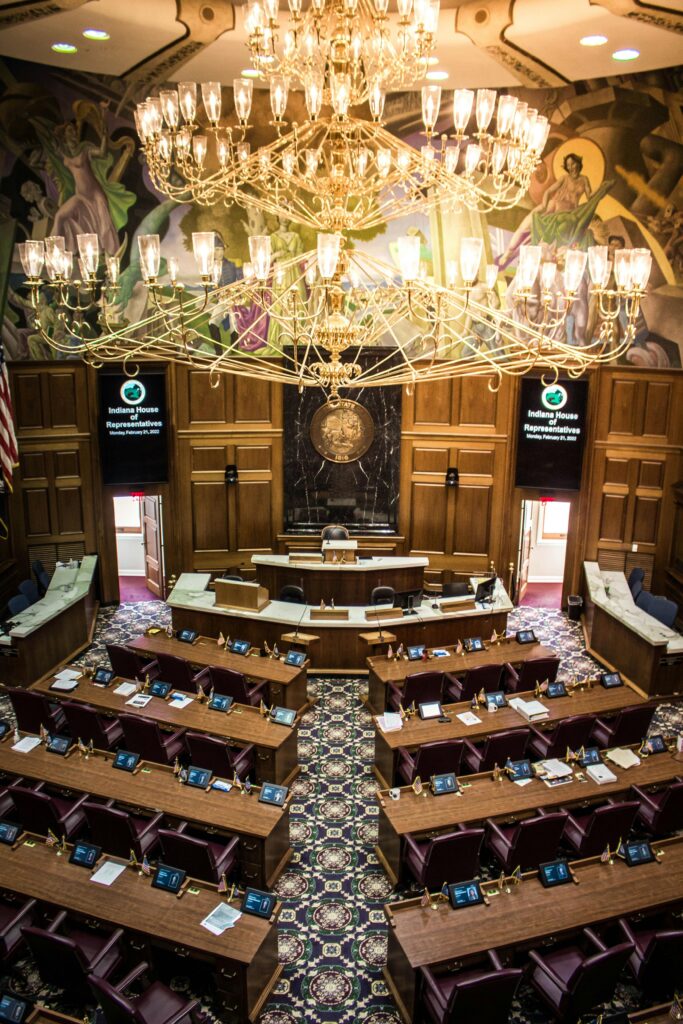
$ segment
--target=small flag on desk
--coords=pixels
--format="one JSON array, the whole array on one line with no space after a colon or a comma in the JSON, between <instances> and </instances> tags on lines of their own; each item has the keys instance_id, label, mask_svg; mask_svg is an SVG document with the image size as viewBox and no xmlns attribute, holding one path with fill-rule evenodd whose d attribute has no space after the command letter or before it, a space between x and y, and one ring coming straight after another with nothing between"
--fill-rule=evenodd
<instances>
[{"instance_id":1,"label":"small flag on desk","mask_svg":"<svg viewBox=\"0 0 683 1024\"><path fill-rule=\"evenodd\" d=\"M458 642L455 649L455 653L458 654L462 654L463 652L463 646L461 640L458 640Z\"/></svg>"},{"instance_id":2,"label":"small flag on desk","mask_svg":"<svg viewBox=\"0 0 683 1024\"><path fill-rule=\"evenodd\" d=\"M41 742L46 744L49 739L49 734L47 730L42 723L39 726L39 734Z\"/></svg>"},{"instance_id":3,"label":"small flag on desk","mask_svg":"<svg viewBox=\"0 0 683 1024\"><path fill-rule=\"evenodd\" d=\"M146 855L144 855L140 868L143 875L149 876L151 873L151 869L150 864Z\"/></svg>"},{"instance_id":4,"label":"small flag on desk","mask_svg":"<svg viewBox=\"0 0 683 1024\"><path fill-rule=\"evenodd\" d=\"M247 777L245 780L243 785L244 791L247 795L251 795L252 787L250 779Z\"/></svg>"},{"instance_id":5,"label":"small flag on desk","mask_svg":"<svg viewBox=\"0 0 683 1024\"><path fill-rule=\"evenodd\" d=\"M204 691L201 684L198 680L196 683L196 690L197 696L200 701L204 699Z\"/></svg>"},{"instance_id":6,"label":"small flag on desk","mask_svg":"<svg viewBox=\"0 0 683 1024\"><path fill-rule=\"evenodd\" d=\"M611 859L611 853L609 844L608 843L605 849L601 854L600 859L600 863L608 863Z\"/></svg>"},{"instance_id":7,"label":"small flag on desk","mask_svg":"<svg viewBox=\"0 0 683 1024\"><path fill-rule=\"evenodd\" d=\"M220 893L225 893L228 889L226 877L225 873L222 873L216 890Z\"/></svg>"},{"instance_id":8,"label":"small flag on desk","mask_svg":"<svg viewBox=\"0 0 683 1024\"><path fill-rule=\"evenodd\" d=\"M138 863L135 851L131 848L129 852L129 866L134 867L138 867Z\"/></svg>"},{"instance_id":9,"label":"small flag on desk","mask_svg":"<svg viewBox=\"0 0 683 1024\"><path fill-rule=\"evenodd\" d=\"M274 643L273 648L273 654L274 658L279 659L280 655L279 649L277 643Z\"/></svg>"},{"instance_id":10,"label":"small flag on desk","mask_svg":"<svg viewBox=\"0 0 683 1024\"><path fill-rule=\"evenodd\" d=\"M176 757L174 762L173 771L174 776L178 777L181 769L180 768L180 763L178 757Z\"/></svg>"},{"instance_id":11,"label":"small flag on desk","mask_svg":"<svg viewBox=\"0 0 683 1024\"><path fill-rule=\"evenodd\" d=\"M394 655L393 648L391 644L389 644L387 650L386 656L388 660L392 659Z\"/></svg>"},{"instance_id":12,"label":"small flag on desk","mask_svg":"<svg viewBox=\"0 0 683 1024\"><path fill-rule=\"evenodd\" d=\"M209 691L208 696L208 701L209 703L213 700L214 696L214 686L212 685Z\"/></svg>"},{"instance_id":13,"label":"small flag on desk","mask_svg":"<svg viewBox=\"0 0 683 1024\"><path fill-rule=\"evenodd\" d=\"M45 842L46 846L53 846L58 843L58 839L56 835L51 831L53 830L48 829L48 833Z\"/></svg>"},{"instance_id":14,"label":"small flag on desk","mask_svg":"<svg viewBox=\"0 0 683 1024\"><path fill-rule=\"evenodd\" d=\"M428 888L425 888L421 896L420 901L420 907L426 907L430 905L431 897Z\"/></svg>"},{"instance_id":15,"label":"small flag on desk","mask_svg":"<svg viewBox=\"0 0 683 1024\"><path fill-rule=\"evenodd\" d=\"M222 633L222 630L219 634L217 641L217 642L218 647L225 646L226 642L225 638Z\"/></svg>"},{"instance_id":16,"label":"small flag on desk","mask_svg":"<svg viewBox=\"0 0 683 1024\"><path fill-rule=\"evenodd\" d=\"M520 884L522 880L522 874L521 865L518 865L512 872L511 877L514 881L515 884Z\"/></svg>"},{"instance_id":17,"label":"small flag on desk","mask_svg":"<svg viewBox=\"0 0 683 1024\"><path fill-rule=\"evenodd\" d=\"M419 775L416 776L412 785L413 790L416 795L421 795L423 788L422 781Z\"/></svg>"},{"instance_id":18,"label":"small flag on desk","mask_svg":"<svg viewBox=\"0 0 683 1024\"><path fill-rule=\"evenodd\" d=\"M88 749L79 736L77 742L77 747L78 751L82 756L88 754Z\"/></svg>"},{"instance_id":19,"label":"small flag on desk","mask_svg":"<svg viewBox=\"0 0 683 1024\"><path fill-rule=\"evenodd\" d=\"M495 644L498 638L495 628L492 633L490 642Z\"/></svg>"},{"instance_id":20,"label":"small flag on desk","mask_svg":"<svg viewBox=\"0 0 683 1024\"><path fill-rule=\"evenodd\" d=\"M449 890L448 883L444 882L441 887L440 894L448 899L449 897Z\"/></svg>"}]
</instances>

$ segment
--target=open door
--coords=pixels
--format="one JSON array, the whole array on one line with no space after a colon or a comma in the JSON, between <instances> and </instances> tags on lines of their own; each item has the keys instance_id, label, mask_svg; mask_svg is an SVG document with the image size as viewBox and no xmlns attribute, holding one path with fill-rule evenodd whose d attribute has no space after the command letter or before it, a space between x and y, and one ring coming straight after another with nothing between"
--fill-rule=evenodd
<instances>
[{"instance_id":1,"label":"open door","mask_svg":"<svg viewBox=\"0 0 683 1024\"><path fill-rule=\"evenodd\" d=\"M518 567L516 592L514 596L514 603L519 604L522 600L527 589L532 541L532 502L523 500L520 523L520 537L517 563Z\"/></svg>"},{"instance_id":2,"label":"open door","mask_svg":"<svg viewBox=\"0 0 683 1024\"><path fill-rule=\"evenodd\" d=\"M166 599L165 589L163 552L162 499L157 495L151 496L145 495L143 499L143 534L145 557L145 577L147 589L162 599Z\"/></svg>"}]
</instances>

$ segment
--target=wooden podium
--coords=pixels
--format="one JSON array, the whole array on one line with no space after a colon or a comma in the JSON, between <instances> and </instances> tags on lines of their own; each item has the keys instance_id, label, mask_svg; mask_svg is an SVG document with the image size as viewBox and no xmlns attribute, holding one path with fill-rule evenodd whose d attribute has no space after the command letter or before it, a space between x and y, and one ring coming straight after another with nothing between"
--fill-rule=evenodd
<instances>
[{"instance_id":1,"label":"wooden podium","mask_svg":"<svg viewBox=\"0 0 683 1024\"><path fill-rule=\"evenodd\" d=\"M355 563L358 544L356 540L347 539L343 540L335 540L323 541L322 548L323 560L327 563L341 562L343 558L346 563Z\"/></svg>"},{"instance_id":2,"label":"wooden podium","mask_svg":"<svg viewBox=\"0 0 683 1024\"><path fill-rule=\"evenodd\" d=\"M248 581L236 581L217 578L214 582L216 598L216 606L259 612L263 610L270 602L268 590L256 583Z\"/></svg>"}]
</instances>

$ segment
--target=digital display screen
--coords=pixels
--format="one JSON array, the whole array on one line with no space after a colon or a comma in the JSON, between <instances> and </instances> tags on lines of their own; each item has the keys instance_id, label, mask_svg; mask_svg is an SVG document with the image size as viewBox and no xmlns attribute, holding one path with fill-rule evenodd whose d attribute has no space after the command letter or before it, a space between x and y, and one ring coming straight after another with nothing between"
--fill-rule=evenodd
<instances>
[{"instance_id":1,"label":"digital display screen","mask_svg":"<svg viewBox=\"0 0 683 1024\"><path fill-rule=\"evenodd\" d=\"M486 704L493 704L497 707L501 708L506 706L506 697L504 691L494 691L486 693Z\"/></svg>"},{"instance_id":2,"label":"digital display screen","mask_svg":"<svg viewBox=\"0 0 683 1024\"><path fill-rule=\"evenodd\" d=\"M440 717L443 713L441 703L438 701L419 703L419 714L421 719L431 719Z\"/></svg>"},{"instance_id":3,"label":"digital display screen","mask_svg":"<svg viewBox=\"0 0 683 1024\"><path fill-rule=\"evenodd\" d=\"M284 806L288 791L287 787L277 785L268 783L263 783L259 795L259 802L267 803L279 806Z\"/></svg>"},{"instance_id":4,"label":"digital display screen","mask_svg":"<svg viewBox=\"0 0 683 1024\"><path fill-rule=\"evenodd\" d=\"M547 687L546 696L550 698L564 697L567 696L567 691L564 682L558 681L553 682L549 682Z\"/></svg>"},{"instance_id":5,"label":"digital display screen","mask_svg":"<svg viewBox=\"0 0 683 1024\"><path fill-rule=\"evenodd\" d=\"M274 707L271 713L271 721L275 723L287 726L291 726L294 724L296 717L296 710L282 707Z\"/></svg>"},{"instance_id":6,"label":"digital display screen","mask_svg":"<svg viewBox=\"0 0 683 1024\"><path fill-rule=\"evenodd\" d=\"M285 664L289 666L299 667L303 665L306 658L306 653L304 652L291 650L287 652L285 659Z\"/></svg>"},{"instance_id":7,"label":"digital display screen","mask_svg":"<svg viewBox=\"0 0 683 1024\"><path fill-rule=\"evenodd\" d=\"M100 372L98 376L100 456L104 484L139 484L168 481L166 378L164 372L144 372L132 379L121 373Z\"/></svg>"},{"instance_id":8,"label":"digital display screen","mask_svg":"<svg viewBox=\"0 0 683 1024\"><path fill-rule=\"evenodd\" d=\"M578 490L580 486L586 427L588 384L585 380L562 380L546 386L539 378L522 377L519 418L517 435L516 486L552 490Z\"/></svg>"},{"instance_id":9,"label":"digital display screen","mask_svg":"<svg viewBox=\"0 0 683 1024\"><path fill-rule=\"evenodd\" d=\"M172 687L170 683L157 680L152 682L149 688L149 693L153 696L164 698L168 695Z\"/></svg>"},{"instance_id":10,"label":"digital display screen","mask_svg":"<svg viewBox=\"0 0 683 1024\"><path fill-rule=\"evenodd\" d=\"M208 704L209 709L224 712L226 712L233 702L233 698L231 696L223 695L214 695L211 699Z\"/></svg>"},{"instance_id":11,"label":"digital display screen","mask_svg":"<svg viewBox=\"0 0 683 1024\"><path fill-rule=\"evenodd\" d=\"M184 870L175 868L159 863L154 874L151 886L173 893L178 893L187 873Z\"/></svg>"},{"instance_id":12,"label":"digital display screen","mask_svg":"<svg viewBox=\"0 0 683 1024\"><path fill-rule=\"evenodd\" d=\"M272 894L251 888L252 887L246 887L241 908L243 912L267 919L271 916L276 902L276 897Z\"/></svg>"},{"instance_id":13,"label":"digital display screen","mask_svg":"<svg viewBox=\"0 0 683 1024\"><path fill-rule=\"evenodd\" d=\"M475 880L472 881L448 885L451 906L455 909L484 903L484 898L479 883Z\"/></svg>"},{"instance_id":14,"label":"digital display screen","mask_svg":"<svg viewBox=\"0 0 683 1024\"><path fill-rule=\"evenodd\" d=\"M602 686L606 688L615 688L623 685L623 681L619 672L609 672L601 674L600 679Z\"/></svg>"},{"instance_id":15,"label":"digital display screen","mask_svg":"<svg viewBox=\"0 0 683 1024\"><path fill-rule=\"evenodd\" d=\"M205 789L208 785L212 774L210 770L190 766L187 771L187 777L186 781L188 785Z\"/></svg>"},{"instance_id":16,"label":"digital display screen","mask_svg":"<svg viewBox=\"0 0 683 1024\"><path fill-rule=\"evenodd\" d=\"M519 630L516 634L516 639L518 643L523 644L528 644L537 642L535 634L533 630Z\"/></svg>"},{"instance_id":17,"label":"digital display screen","mask_svg":"<svg viewBox=\"0 0 683 1024\"><path fill-rule=\"evenodd\" d=\"M533 778L533 772L530 760L526 759L515 761L509 761L506 766L509 770L509 778L513 781L524 779L529 779Z\"/></svg>"},{"instance_id":18,"label":"digital display screen","mask_svg":"<svg viewBox=\"0 0 683 1024\"><path fill-rule=\"evenodd\" d=\"M655 860L650 844L646 841L637 841L633 842L627 842L623 844L622 849L627 866L636 866L644 863L648 863Z\"/></svg>"},{"instance_id":19,"label":"digital display screen","mask_svg":"<svg viewBox=\"0 0 683 1024\"><path fill-rule=\"evenodd\" d=\"M230 652L246 656L250 649L250 645L249 641L236 639L230 645Z\"/></svg>"},{"instance_id":20,"label":"digital display screen","mask_svg":"<svg viewBox=\"0 0 683 1024\"><path fill-rule=\"evenodd\" d=\"M192 644L197 639L199 634L196 630L187 629L183 629L177 632L177 639L182 642Z\"/></svg>"},{"instance_id":21,"label":"digital display screen","mask_svg":"<svg viewBox=\"0 0 683 1024\"><path fill-rule=\"evenodd\" d=\"M15 841L21 830L21 826L15 823L4 821L0 821L0 842L11 846Z\"/></svg>"},{"instance_id":22,"label":"digital display screen","mask_svg":"<svg viewBox=\"0 0 683 1024\"><path fill-rule=\"evenodd\" d=\"M563 884L571 880L571 876L568 864L565 859L559 859L554 861L545 863L539 865L539 876L542 883L545 887L552 887Z\"/></svg>"},{"instance_id":23,"label":"digital display screen","mask_svg":"<svg viewBox=\"0 0 683 1024\"><path fill-rule=\"evenodd\" d=\"M70 747L72 742L70 737L56 735L54 736L50 736L45 747L49 751L61 755L66 754Z\"/></svg>"},{"instance_id":24,"label":"digital display screen","mask_svg":"<svg viewBox=\"0 0 683 1024\"><path fill-rule=\"evenodd\" d=\"M485 650L484 649L484 645L482 639L479 637L468 638L463 641L463 645L466 651L471 653Z\"/></svg>"},{"instance_id":25,"label":"digital display screen","mask_svg":"<svg viewBox=\"0 0 683 1024\"><path fill-rule=\"evenodd\" d=\"M660 733L647 738L645 741L644 746L645 751L649 754L654 754L667 752L667 746L663 736Z\"/></svg>"},{"instance_id":26,"label":"digital display screen","mask_svg":"<svg viewBox=\"0 0 683 1024\"><path fill-rule=\"evenodd\" d=\"M94 673L93 678L94 683L101 686L106 686L110 684L114 677L114 672L105 668L97 668Z\"/></svg>"},{"instance_id":27,"label":"digital display screen","mask_svg":"<svg viewBox=\"0 0 683 1024\"><path fill-rule=\"evenodd\" d=\"M69 859L70 863L72 863L89 868L93 867L97 861L101 853L101 848L92 844L83 842L76 842Z\"/></svg>"},{"instance_id":28,"label":"digital display screen","mask_svg":"<svg viewBox=\"0 0 683 1024\"><path fill-rule=\"evenodd\" d=\"M587 767L591 765L602 764L601 760L599 748L595 747L586 748L583 755L579 758L579 762L582 767Z\"/></svg>"},{"instance_id":29,"label":"digital display screen","mask_svg":"<svg viewBox=\"0 0 683 1024\"><path fill-rule=\"evenodd\" d=\"M10 730L10 723L5 720L0 721L0 739L4 738Z\"/></svg>"},{"instance_id":30,"label":"digital display screen","mask_svg":"<svg viewBox=\"0 0 683 1024\"><path fill-rule=\"evenodd\" d=\"M455 793L459 791L459 787L456 778L455 773L444 773L432 776L431 783L432 791L434 795L440 795L448 793Z\"/></svg>"},{"instance_id":31,"label":"digital display screen","mask_svg":"<svg viewBox=\"0 0 683 1024\"><path fill-rule=\"evenodd\" d=\"M408 659L411 661L419 660L423 657L425 649L425 645L418 645L416 646L408 646L407 649Z\"/></svg>"},{"instance_id":32,"label":"digital display screen","mask_svg":"<svg viewBox=\"0 0 683 1024\"><path fill-rule=\"evenodd\" d=\"M0 997L0 1021L9 1022L9 1024L21 1024L24 1018L28 1004L24 1001L5 994Z\"/></svg>"},{"instance_id":33,"label":"digital display screen","mask_svg":"<svg viewBox=\"0 0 683 1024\"><path fill-rule=\"evenodd\" d=\"M114 758L113 765L115 768L130 772L134 770L140 759L140 754L121 750L119 750Z\"/></svg>"}]
</instances>

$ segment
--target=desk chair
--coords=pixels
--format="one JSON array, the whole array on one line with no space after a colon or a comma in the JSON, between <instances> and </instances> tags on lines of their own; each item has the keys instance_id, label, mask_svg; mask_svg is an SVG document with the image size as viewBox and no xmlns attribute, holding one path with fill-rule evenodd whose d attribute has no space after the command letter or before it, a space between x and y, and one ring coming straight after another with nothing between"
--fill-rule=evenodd
<instances>
[{"instance_id":1,"label":"desk chair","mask_svg":"<svg viewBox=\"0 0 683 1024\"><path fill-rule=\"evenodd\" d=\"M511 1005L524 973L522 968L504 968L495 950L488 950L487 955L491 964L490 970L478 968L436 975L430 967L419 968L421 983L421 1000L430 1020L435 1024L480 1024L485 1020L487 1024L509 1024Z\"/></svg>"},{"instance_id":2,"label":"desk chair","mask_svg":"<svg viewBox=\"0 0 683 1024\"><path fill-rule=\"evenodd\" d=\"M5 963L17 953L23 945L24 939L21 930L23 926L31 924L37 903L36 899L30 899L22 903L11 900L6 896L1 896L0 901L0 963Z\"/></svg>"},{"instance_id":3,"label":"desk chair","mask_svg":"<svg viewBox=\"0 0 683 1024\"><path fill-rule=\"evenodd\" d=\"M536 817L523 820L511 826L503 826L489 820L486 821L486 845L508 874L519 864L524 871L537 867L539 863L555 859L567 820L568 814L561 812L540 815Z\"/></svg>"},{"instance_id":4,"label":"desk chair","mask_svg":"<svg viewBox=\"0 0 683 1024\"><path fill-rule=\"evenodd\" d=\"M207 690L209 683L209 667L194 671L189 661L182 657L176 655L160 652L157 657L160 678L170 683L173 687L189 693L196 693L199 686L202 690Z\"/></svg>"},{"instance_id":5,"label":"desk chair","mask_svg":"<svg viewBox=\"0 0 683 1024\"><path fill-rule=\"evenodd\" d=\"M216 578L228 581L240 582L244 582L243 578L240 574L234 573L225 573Z\"/></svg>"},{"instance_id":6,"label":"desk chair","mask_svg":"<svg viewBox=\"0 0 683 1024\"><path fill-rule=\"evenodd\" d=\"M446 740L424 744L412 753L402 747L398 749L397 773L401 782L410 786L417 776L426 781L433 775L449 772L459 772L464 745L464 740Z\"/></svg>"},{"instance_id":7,"label":"desk chair","mask_svg":"<svg viewBox=\"0 0 683 1024\"><path fill-rule=\"evenodd\" d=\"M324 527L321 532L321 541L340 540L348 540L350 535L348 530L346 527L336 524L331 524Z\"/></svg>"},{"instance_id":8,"label":"desk chair","mask_svg":"<svg viewBox=\"0 0 683 1024\"><path fill-rule=\"evenodd\" d=\"M40 600L39 590L37 584L32 579L28 579L21 582L18 587L19 591L28 601L30 606Z\"/></svg>"},{"instance_id":9,"label":"desk chair","mask_svg":"<svg viewBox=\"0 0 683 1024\"><path fill-rule=\"evenodd\" d=\"M60 733L66 729L66 719L59 704L50 702L47 697L35 692L15 687L7 692L20 730L37 735L40 733L41 726L51 733Z\"/></svg>"},{"instance_id":10,"label":"desk chair","mask_svg":"<svg viewBox=\"0 0 683 1024\"><path fill-rule=\"evenodd\" d=\"M243 748L232 747L222 739L201 733L186 732L185 739L189 753L189 760L191 765L212 770L213 774L221 778L232 779L234 772L242 780L253 776L254 766L254 744L250 744Z\"/></svg>"},{"instance_id":11,"label":"desk chair","mask_svg":"<svg viewBox=\"0 0 683 1024\"><path fill-rule=\"evenodd\" d=\"M120 928L110 932L93 931L69 925L65 911L60 911L45 929L26 925L21 930L35 961L42 981L47 984L73 993L86 1002L90 1002L90 990L87 983L87 976L107 978L123 963L124 955L121 943L125 932Z\"/></svg>"},{"instance_id":12,"label":"desk chair","mask_svg":"<svg viewBox=\"0 0 683 1024\"><path fill-rule=\"evenodd\" d=\"M449 582L443 584L441 594L442 598L467 596L473 593L473 590L471 584L464 582Z\"/></svg>"},{"instance_id":13,"label":"desk chair","mask_svg":"<svg viewBox=\"0 0 683 1024\"><path fill-rule=\"evenodd\" d=\"M520 728L489 735L479 746L466 739L464 748L462 770L472 774L492 770L496 764L502 768L508 759L517 760L524 756L531 731L527 728Z\"/></svg>"},{"instance_id":14,"label":"desk chair","mask_svg":"<svg viewBox=\"0 0 683 1024\"><path fill-rule=\"evenodd\" d=\"M645 572L642 568L638 567L632 569L627 579L627 583L632 595L634 602L643 590L643 584Z\"/></svg>"},{"instance_id":15,"label":"desk chair","mask_svg":"<svg viewBox=\"0 0 683 1024\"><path fill-rule=\"evenodd\" d=\"M231 696L235 702L259 707L261 700L268 701L268 686L266 681L253 684L248 683L243 673L231 669L212 666L209 669L209 689L213 688L216 694Z\"/></svg>"},{"instance_id":16,"label":"desk chair","mask_svg":"<svg viewBox=\"0 0 683 1024\"><path fill-rule=\"evenodd\" d=\"M185 870L190 877L218 884L223 874L228 878L238 865L239 837L230 837L227 842L217 842L194 837L181 830L159 829L158 833L161 846L161 858L163 862Z\"/></svg>"},{"instance_id":17,"label":"desk chair","mask_svg":"<svg viewBox=\"0 0 683 1024\"><path fill-rule=\"evenodd\" d=\"M628 966L639 988L660 1000L671 997L679 986L683 961L683 929L657 925L656 920L633 922L620 918L619 923L624 940L633 943L634 949L628 961Z\"/></svg>"},{"instance_id":18,"label":"desk chair","mask_svg":"<svg viewBox=\"0 0 683 1024\"><path fill-rule=\"evenodd\" d=\"M541 731L532 726L529 731L531 735L529 749L529 755L536 759L545 759L564 756L568 747L574 752L587 744L594 724L594 718L590 715L579 715L560 720L556 727L547 731Z\"/></svg>"},{"instance_id":19,"label":"desk chair","mask_svg":"<svg viewBox=\"0 0 683 1024\"><path fill-rule=\"evenodd\" d=\"M528 953L533 965L529 978L532 985L540 996L551 1008L558 1020L574 1022L584 1013L612 998L620 974L634 948L630 941L608 948L591 929L584 928L582 945L569 944L540 954L533 949Z\"/></svg>"},{"instance_id":20,"label":"desk chair","mask_svg":"<svg viewBox=\"0 0 683 1024\"><path fill-rule=\"evenodd\" d=\"M420 887L435 890L440 889L444 882L453 883L474 878L479 872L479 853L484 837L484 828L463 828L450 833L425 840L416 840L408 833L404 838L403 864L413 876Z\"/></svg>"},{"instance_id":21,"label":"desk chair","mask_svg":"<svg viewBox=\"0 0 683 1024\"><path fill-rule=\"evenodd\" d=\"M651 593L645 590L641 590L635 600L636 606L647 614L652 614L652 608L654 597Z\"/></svg>"},{"instance_id":22,"label":"desk chair","mask_svg":"<svg viewBox=\"0 0 683 1024\"><path fill-rule=\"evenodd\" d=\"M599 718L595 721L591 734L590 742L602 749L640 743L647 733L654 715L655 705L637 705L625 708L613 718L606 720Z\"/></svg>"},{"instance_id":23,"label":"desk chair","mask_svg":"<svg viewBox=\"0 0 683 1024\"><path fill-rule=\"evenodd\" d=\"M303 589L301 587L294 585L286 585L280 590L279 597L280 601L288 603L301 604L306 605L306 600Z\"/></svg>"},{"instance_id":24,"label":"desk chair","mask_svg":"<svg viewBox=\"0 0 683 1024\"><path fill-rule=\"evenodd\" d=\"M575 855L580 858L595 856L603 852L608 844L615 851L619 839L626 839L631 829L639 805L637 801L626 801L617 803L608 803L593 810L581 813L575 810L567 811L568 817L562 840L570 845Z\"/></svg>"},{"instance_id":25,"label":"desk chair","mask_svg":"<svg viewBox=\"0 0 683 1024\"><path fill-rule=\"evenodd\" d=\"M129 680L135 679L144 681L147 676L152 680L157 679L159 675L158 662L154 659L150 660L130 650L123 645L106 643L106 648L113 671L116 675Z\"/></svg>"},{"instance_id":26,"label":"desk chair","mask_svg":"<svg viewBox=\"0 0 683 1024\"><path fill-rule=\"evenodd\" d=\"M455 702L471 701L472 697L480 692L482 688L487 692L503 689L502 682L504 664L490 664L470 669L460 678L452 673L446 673L444 679L445 687L443 700L447 703Z\"/></svg>"},{"instance_id":27,"label":"desk chair","mask_svg":"<svg viewBox=\"0 0 683 1024\"><path fill-rule=\"evenodd\" d=\"M393 607L395 598L395 591L393 587L389 586L375 586L371 592L370 597L370 605L375 606L384 606Z\"/></svg>"},{"instance_id":28,"label":"desk chair","mask_svg":"<svg viewBox=\"0 0 683 1024\"><path fill-rule=\"evenodd\" d=\"M39 588L43 595L46 593L50 583L50 577L44 568L43 563L39 560L33 560L31 567L36 579Z\"/></svg>"},{"instance_id":29,"label":"desk chair","mask_svg":"<svg viewBox=\"0 0 683 1024\"><path fill-rule=\"evenodd\" d=\"M86 799L83 807L91 840L108 854L128 858L131 848L139 861L157 846L159 828L163 820L163 813L159 812L151 818L138 817L116 807L112 803L104 804L91 802Z\"/></svg>"},{"instance_id":30,"label":"desk chair","mask_svg":"<svg viewBox=\"0 0 683 1024\"><path fill-rule=\"evenodd\" d=\"M522 663L518 671L508 662L505 667L504 689L509 693L515 693L533 690L537 684L547 681L552 682L556 680L560 662L559 657L542 657L530 659Z\"/></svg>"},{"instance_id":31,"label":"desk chair","mask_svg":"<svg viewBox=\"0 0 683 1024\"><path fill-rule=\"evenodd\" d=\"M678 615L678 605L675 601L670 600L663 596L654 596L651 603L649 614L662 624L672 629Z\"/></svg>"},{"instance_id":32,"label":"desk chair","mask_svg":"<svg viewBox=\"0 0 683 1024\"><path fill-rule=\"evenodd\" d=\"M189 1000L159 981L152 983L139 996L125 996L125 991L147 971L149 965L143 962L133 969L120 981L115 985L102 978L90 977L88 983L102 1011L106 1024L189 1024L190 1020L199 1022L202 1018L196 1012L198 1005L198 999Z\"/></svg>"},{"instance_id":33,"label":"desk chair","mask_svg":"<svg viewBox=\"0 0 683 1024\"><path fill-rule=\"evenodd\" d=\"M8 617L12 617L19 614L24 611L29 607L29 601L23 594L19 594L12 597L8 600Z\"/></svg>"},{"instance_id":34,"label":"desk chair","mask_svg":"<svg viewBox=\"0 0 683 1024\"><path fill-rule=\"evenodd\" d=\"M111 750L120 744L123 734L120 724L116 718L108 718L100 714L92 707L67 701L63 703L62 708L70 735L76 739L80 738L85 744L92 742L96 750Z\"/></svg>"},{"instance_id":35,"label":"desk chair","mask_svg":"<svg viewBox=\"0 0 683 1024\"><path fill-rule=\"evenodd\" d=\"M671 783L664 789L654 793L649 793L634 784L631 788L631 794L641 802L637 812L638 819L653 836L661 837L683 829L683 779Z\"/></svg>"},{"instance_id":36,"label":"desk chair","mask_svg":"<svg viewBox=\"0 0 683 1024\"><path fill-rule=\"evenodd\" d=\"M391 709L395 711L399 711L399 704L403 705L404 709L410 707L414 701L416 708L421 702L441 701L443 684L443 673L435 671L425 671L411 674L405 678L403 689L393 684L389 684L388 697L388 702Z\"/></svg>"},{"instance_id":37,"label":"desk chair","mask_svg":"<svg viewBox=\"0 0 683 1024\"><path fill-rule=\"evenodd\" d=\"M162 764L172 764L175 760L184 750L184 738L185 730L181 729L171 733L162 732L157 722L146 718L125 714L120 714L119 719L123 731L124 743L127 750L139 753L144 760L149 760Z\"/></svg>"},{"instance_id":38,"label":"desk chair","mask_svg":"<svg viewBox=\"0 0 683 1024\"><path fill-rule=\"evenodd\" d=\"M74 801L55 797L42 790L27 788L23 786L12 786L12 797L17 813L18 819L25 830L46 837L49 829L59 838L64 837L69 841L81 832L85 824L84 805L89 796L85 793Z\"/></svg>"}]
</instances>

